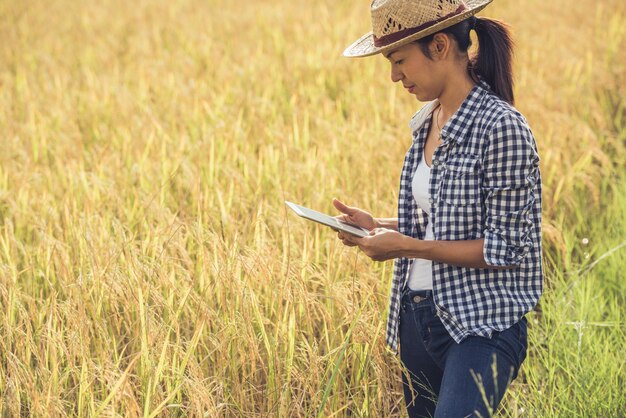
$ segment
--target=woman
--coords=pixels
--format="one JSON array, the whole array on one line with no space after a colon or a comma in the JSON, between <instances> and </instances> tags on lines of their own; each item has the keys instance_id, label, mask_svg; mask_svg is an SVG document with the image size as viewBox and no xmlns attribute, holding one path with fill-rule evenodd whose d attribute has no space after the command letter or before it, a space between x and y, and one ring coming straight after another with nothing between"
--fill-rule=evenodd
<instances>
[{"instance_id":1,"label":"woman","mask_svg":"<svg viewBox=\"0 0 626 418\"><path fill-rule=\"evenodd\" d=\"M348 47L343 55L352 57L382 54L391 62L391 81L400 83L421 102L428 102L410 121L413 139L402 169L397 218L375 218L367 212L333 200L342 220L370 229L370 236L361 239L339 231L338 236L347 246L357 246L376 262L396 258L391 289L386 342L395 351L399 351L403 366L404 394L409 416L459 417L492 415L525 358L527 347L527 323L524 315L537 304L543 285L541 258L541 181L535 141L525 119L514 107L511 65L512 45L507 27L497 21L473 16L492 0L375 0L372 4L373 31ZM477 56L469 57L470 31L476 31L479 47Z\"/></svg>"}]
</instances>

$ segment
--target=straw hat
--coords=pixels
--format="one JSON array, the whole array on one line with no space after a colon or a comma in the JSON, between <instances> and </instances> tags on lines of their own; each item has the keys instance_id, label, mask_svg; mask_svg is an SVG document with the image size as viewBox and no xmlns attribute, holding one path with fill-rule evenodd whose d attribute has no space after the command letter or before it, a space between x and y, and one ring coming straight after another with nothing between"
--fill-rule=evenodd
<instances>
[{"instance_id":1,"label":"straw hat","mask_svg":"<svg viewBox=\"0 0 626 418\"><path fill-rule=\"evenodd\" d=\"M460 22L477 13L488 5L492 0L374 0L371 5L372 25L373 31L366 34L349 46L342 54L347 57L363 57L386 52L408 43L435 33Z\"/></svg>"}]
</instances>

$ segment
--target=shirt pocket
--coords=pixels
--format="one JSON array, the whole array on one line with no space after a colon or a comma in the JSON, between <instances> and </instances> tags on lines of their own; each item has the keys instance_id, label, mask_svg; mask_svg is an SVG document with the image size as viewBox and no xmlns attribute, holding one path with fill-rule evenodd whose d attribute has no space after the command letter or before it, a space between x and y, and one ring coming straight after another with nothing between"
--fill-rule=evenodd
<instances>
[{"instance_id":1,"label":"shirt pocket","mask_svg":"<svg viewBox=\"0 0 626 418\"><path fill-rule=\"evenodd\" d=\"M465 206L477 204L480 200L480 195L479 156L468 154L455 155L450 157L445 164L445 172L441 186L441 200L446 203L457 206Z\"/></svg>"}]
</instances>

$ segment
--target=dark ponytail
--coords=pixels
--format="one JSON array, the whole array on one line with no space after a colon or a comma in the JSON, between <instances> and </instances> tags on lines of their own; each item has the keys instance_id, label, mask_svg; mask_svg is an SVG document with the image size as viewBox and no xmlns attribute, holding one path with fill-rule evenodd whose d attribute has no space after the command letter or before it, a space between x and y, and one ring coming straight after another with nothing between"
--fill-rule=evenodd
<instances>
[{"instance_id":1,"label":"dark ponytail","mask_svg":"<svg viewBox=\"0 0 626 418\"><path fill-rule=\"evenodd\" d=\"M466 53L471 45L470 30L475 29L479 44L477 53L470 58L468 72L474 81L483 80L489 85L494 93L510 104L514 104L512 65L513 43L508 26L504 23L497 20L473 16L457 24L444 29L437 33L446 33L452 36L456 41L460 52ZM436 34L432 34L417 41L427 58L432 58L428 46Z\"/></svg>"},{"instance_id":2,"label":"dark ponytail","mask_svg":"<svg viewBox=\"0 0 626 418\"><path fill-rule=\"evenodd\" d=\"M514 103L512 64L513 44L508 26L501 21L485 18L478 18L474 17L475 23L474 28L478 38L478 51L470 60L470 69L472 69L491 86L492 90L501 98L511 104L515 104Z\"/></svg>"}]
</instances>

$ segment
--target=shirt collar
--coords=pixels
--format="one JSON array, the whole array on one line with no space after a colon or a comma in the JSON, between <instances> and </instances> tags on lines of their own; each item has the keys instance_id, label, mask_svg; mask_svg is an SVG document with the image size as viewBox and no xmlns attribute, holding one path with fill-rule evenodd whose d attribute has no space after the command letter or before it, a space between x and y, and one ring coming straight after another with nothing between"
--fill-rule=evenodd
<instances>
[{"instance_id":1,"label":"shirt collar","mask_svg":"<svg viewBox=\"0 0 626 418\"><path fill-rule=\"evenodd\" d=\"M441 138L444 143L450 140L460 143L464 142L467 137L466 133L471 126L486 95L490 90L489 85L480 79L472 88L467 96L459 108L445 124L441 131Z\"/></svg>"},{"instance_id":2,"label":"shirt collar","mask_svg":"<svg viewBox=\"0 0 626 418\"><path fill-rule=\"evenodd\" d=\"M413 134L413 143L417 142L419 138L419 133L422 128L426 122L430 117L433 111L437 108L439 103L437 98L424 106L424 108L417 112L410 121L409 126Z\"/></svg>"}]
</instances>

